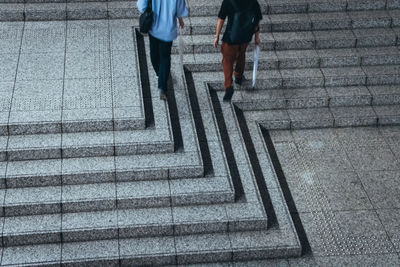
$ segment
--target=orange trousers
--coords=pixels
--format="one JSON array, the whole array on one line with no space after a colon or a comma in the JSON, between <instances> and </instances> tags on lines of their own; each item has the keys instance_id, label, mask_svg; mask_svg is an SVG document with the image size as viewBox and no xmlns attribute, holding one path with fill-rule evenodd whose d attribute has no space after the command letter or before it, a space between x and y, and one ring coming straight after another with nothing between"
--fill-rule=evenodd
<instances>
[{"instance_id":1,"label":"orange trousers","mask_svg":"<svg viewBox=\"0 0 400 267\"><path fill-rule=\"evenodd\" d=\"M224 85L225 89L233 86L233 82L232 75L238 78L242 77L245 69L245 55L248 43L239 45L230 45L222 41L221 49L222 57L222 64L224 75ZM233 67L236 62L235 68Z\"/></svg>"}]
</instances>

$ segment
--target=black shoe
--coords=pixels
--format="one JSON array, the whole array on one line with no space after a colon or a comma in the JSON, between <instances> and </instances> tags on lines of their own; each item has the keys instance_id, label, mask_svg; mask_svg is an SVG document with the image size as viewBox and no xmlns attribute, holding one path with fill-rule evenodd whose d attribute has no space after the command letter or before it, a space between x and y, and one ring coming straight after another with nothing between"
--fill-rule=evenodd
<instances>
[{"instance_id":1,"label":"black shoe","mask_svg":"<svg viewBox=\"0 0 400 267\"><path fill-rule=\"evenodd\" d=\"M242 75L241 77L235 77L235 84L240 85L242 85L242 83L245 79L246 78Z\"/></svg>"},{"instance_id":2,"label":"black shoe","mask_svg":"<svg viewBox=\"0 0 400 267\"><path fill-rule=\"evenodd\" d=\"M223 98L223 101L230 101L233 95L234 91L233 87L230 87L225 89L225 94Z\"/></svg>"},{"instance_id":3,"label":"black shoe","mask_svg":"<svg viewBox=\"0 0 400 267\"><path fill-rule=\"evenodd\" d=\"M163 100L167 100L166 92L163 90L159 90L160 94L160 99Z\"/></svg>"}]
</instances>

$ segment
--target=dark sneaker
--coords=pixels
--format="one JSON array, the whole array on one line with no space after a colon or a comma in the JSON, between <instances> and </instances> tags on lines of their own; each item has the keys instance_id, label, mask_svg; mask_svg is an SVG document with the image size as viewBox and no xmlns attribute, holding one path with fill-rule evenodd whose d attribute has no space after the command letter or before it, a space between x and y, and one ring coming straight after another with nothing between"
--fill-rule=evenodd
<instances>
[{"instance_id":1,"label":"dark sneaker","mask_svg":"<svg viewBox=\"0 0 400 267\"><path fill-rule=\"evenodd\" d=\"M225 94L223 98L223 101L230 101L233 95L234 91L233 87L230 87L225 89Z\"/></svg>"},{"instance_id":2,"label":"dark sneaker","mask_svg":"<svg viewBox=\"0 0 400 267\"><path fill-rule=\"evenodd\" d=\"M160 92L160 99L163 100L167 100L167 98L166 94L164 90L159 90Z\"/></svg>"},{"instance_id":3,"label":"dark sneaker","mask_svg":"<svg viewBox=\"0 0 400 267\"><path fill-rule=\"evenodd\" d=\"M241 77L235 77L235 84L240 85L242 85L242 83L245 79L246 78L242 75Z\"/></svg>"}]
</instances>

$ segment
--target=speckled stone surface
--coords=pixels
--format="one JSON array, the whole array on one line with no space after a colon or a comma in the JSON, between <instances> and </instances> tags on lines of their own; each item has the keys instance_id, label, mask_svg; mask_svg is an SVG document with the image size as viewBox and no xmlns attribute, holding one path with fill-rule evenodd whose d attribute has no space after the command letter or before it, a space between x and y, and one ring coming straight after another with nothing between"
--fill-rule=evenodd
<instances>
[{"instance_id":1,"label":"speckled stone surface","mask_svg":"<svg viewBox=\"0 0 400 267\"><path fill-rule=\"evenodd\" d=\"M168 88L168 101L160 101L157 80L151 62L148 37L137 32L139 14L135 1L75 1L0 0L0 21L24 20L24 22L0 22L0 98L0 189L1 265L94 266L168 265L203 266L297 266L301 265L344 266L396 266L400 264L398 231L400 148L400 83L399 74L400 0L259 0L263 16L260 27L261 48L256 85L252 88L252 78L254 42L249 45L246 55L245 79L242 85L235 84L232 102L223 101L224 89L220 48L213 48L216 21L220 3L212 0L188 0L189 14L182 31L183 51L178 40L173 42L171 76Z\"/></svg>"}]
</instances>

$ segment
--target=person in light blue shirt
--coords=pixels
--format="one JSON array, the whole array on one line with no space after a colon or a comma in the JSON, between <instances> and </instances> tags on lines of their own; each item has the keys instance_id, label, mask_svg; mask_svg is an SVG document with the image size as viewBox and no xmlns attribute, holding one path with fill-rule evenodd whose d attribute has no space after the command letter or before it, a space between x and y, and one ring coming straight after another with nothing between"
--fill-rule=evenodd
<instances>
[{"instance_id":1,"label":"person in light blue shirt","mask_svg":"<svg viewBox=\"0 0 400 267\"><path fill-rule=\"evenodd\" d=\"M160 98L166 101L167 84L170 73L171 61L171 54L172 42L176 39L178 34L177 21L182 29L184 25L183 17L188 16L188 11L186 7L185 0L152 0L151 2L154 15L153 25L149 32L150 48L150 54L152 65L158 77L158 88L160 92ZM149 0L138 0L137 6L140 13L144 13L148 5Z\"/></svg>"}]
</instances>

